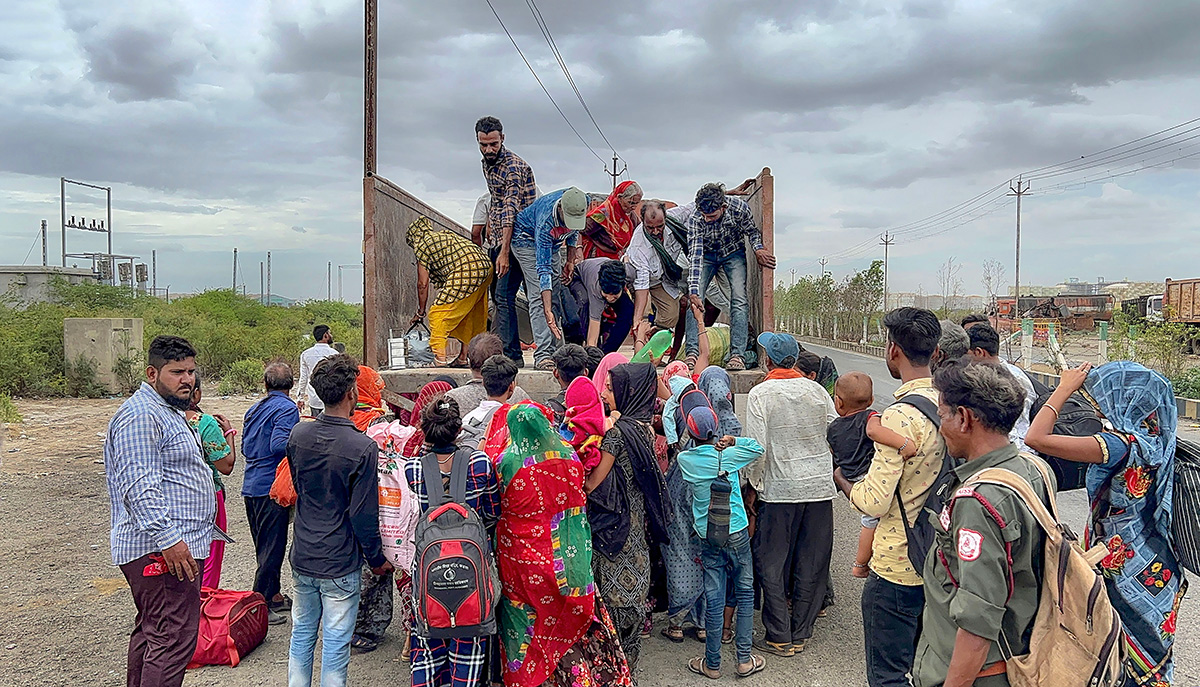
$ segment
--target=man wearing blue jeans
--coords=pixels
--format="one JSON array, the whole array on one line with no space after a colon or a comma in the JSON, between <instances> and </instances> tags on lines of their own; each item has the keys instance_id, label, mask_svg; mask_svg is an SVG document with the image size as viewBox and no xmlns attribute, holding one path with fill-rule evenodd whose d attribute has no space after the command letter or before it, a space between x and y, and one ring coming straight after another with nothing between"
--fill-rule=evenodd
<instances>
[{"instance_id":1,"label":"man wearing blue jeans","mask_svg":"<svg viewBox=\"0 0 1200 687\"><path fill-rule=\"evenodd\" d=\"M535 358L537 369L554 370L552 356L563 335L553 313L552 303L556 286L569 283L580 254L575 249L579 232L583 228L587 209L587 197L579 188L572 187L549 193L539 198L518 214L513 227L511 251L524 277L531 326L536 344Z\"/></svg>"},{"instance_id":2,"label":"man wearing blue jeans","mask_svg":"<svg viewBox=\"0 0 1200 687\"><path fill-rule=\"evenodd\" d=\"M740 198L726 196L724 187L718 183L704 184L696 195L695 211L685 221L688 233L690 263L689 278L690 299L703 309L703 297L714 276L721 271L729 279L732 295L730 307L731 341L730 352L725 368L732 371L744 370L748 339L747 261L745 239L749 239L760 267L773 270L777 259L764 247L760 230L755 224L750 206Z\"/></svg>"},{"instance_id":3,"label":"man wearing blue jeans","mask_svg":"<svg viewBox=\"0 0 1200 687\"><path fill-rule=\"evenodd\" d=\"M319 626L323 633L320 687L345 687L352 639L360 597L361 566L364 558L375 575L385 575L394 568L383 556L378 525L378 448L374 441L357 430L349 418L358 399L357 386L358 364L342 353L322 360L314 370L311 384L325 405L323 413L313 422L296 425L287 442L287 455L297 496L291 562L295 592L292 613L293 626L288 665L288 687L310 687Z\"/></svg>"},{"instance_id":4,"label":"man wearing blue jeans","mask_svg":"<svg viewBox=\"0 0 1200 687\"><path fill-rule=\"evenodd\" d=\"M753 622L754 576L747 516L741 495L738 471L762 457L764 449L755 439L726 436L717 439L718 420L711 406L703 405L691 409L686 418L687 429L696 446L680 454L678 459L684 478L692 486L694 527L701 540L701 559L704 570L706 606L705 617L705 656L691 659L688 664L689 671L714 679L720 677L721 656L720 652L728 583L732 580L737 607L735 633L738 677L746 677L765 669L765 657L751 653ZM721 524L724 503L713 504L712 486L717 477L726 477L731 488L727 495L728 521ZM710 514L714 518L712 529L709 522ZM717 541L710 538L710 528Z\"/></svg>"}]
</instances>

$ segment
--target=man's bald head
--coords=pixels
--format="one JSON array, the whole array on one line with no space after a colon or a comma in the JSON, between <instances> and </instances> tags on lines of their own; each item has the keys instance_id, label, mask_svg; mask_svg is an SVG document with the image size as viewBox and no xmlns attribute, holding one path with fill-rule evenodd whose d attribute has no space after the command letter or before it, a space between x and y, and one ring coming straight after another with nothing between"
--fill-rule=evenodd
<instances>
[{"instance_id":1,"label":"man's bald head","mask_svg":"<svg viewBox=\"0 0 1200 687\"><path fill-rule=\"evenodd\" d=\"M846 374L839 377L835 384L834 392L836 400L840 400L839 412L845 411L841 414L851 414L866 409L874 403L873 390L873 382L867 374L855 371Z\"/></svg>"}]
</instances>

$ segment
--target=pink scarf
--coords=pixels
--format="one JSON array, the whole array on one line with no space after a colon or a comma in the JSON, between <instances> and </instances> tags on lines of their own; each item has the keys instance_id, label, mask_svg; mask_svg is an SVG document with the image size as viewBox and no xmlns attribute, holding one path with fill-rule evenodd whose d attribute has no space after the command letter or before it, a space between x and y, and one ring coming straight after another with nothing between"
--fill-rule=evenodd
<instances>
[{"instance_id":1,"label":"pink scarf","mask_svg":"<svg viewBox=\"0 0 1200 687\"><path fill-rule=\"evenodd\" d=\"M605 388L609 374L612 368L618 365L624 364L629 362L628 357L616 352L607 354L600 362L593 377L593 383L598 394L602 394Z\"/></svg>"},{"instance_id":2,"label":"pink scarf","mask_svg":"<svg viewBox=\"0 0 1200 687\"><path fill-rule=\"evenodd\" d=\"M567 388L565 396L566 413L564 418L566 425L572 433L570 441L584 467L586 473L590 473L600 462L599 444L605 432L605 416L602 403L593 383L584 377L577 377Z\"/></svg>"}]
</instances>

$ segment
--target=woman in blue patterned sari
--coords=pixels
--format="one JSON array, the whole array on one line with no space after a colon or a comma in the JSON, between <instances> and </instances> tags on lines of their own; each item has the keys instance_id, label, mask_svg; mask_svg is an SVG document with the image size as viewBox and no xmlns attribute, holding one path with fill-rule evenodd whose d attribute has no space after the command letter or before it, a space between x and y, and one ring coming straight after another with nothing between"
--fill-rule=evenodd
<instances>
[{"instance_id":1,"label":"woman in blue patterned sari","mask_svg":"<svg viewBox=\"0 0 1200 687\"><path fill-rule=\"evenodd\" d=\"M1089 364L1063 373L1061 382L1033 421L1026 439L1027 445L1051 456L1093 464L1087 472L1086 483L1091 509L1087 542L1105 544L1111 553L1100 564L1110 599L1120 615L1125 632L1127 684L1145 687L1170 687L1173 677L1172 653L1179 605L1187 586L1172 541L1172 503L1175 463L1177 408L1170 382L1158 373L1132 362L1113 362L1092 370ZM1104 418L1104 431L1092 437L1071 437L1051 434L1058 411L1069 396L1080 389Z\"/></svg>"}]
</instances>

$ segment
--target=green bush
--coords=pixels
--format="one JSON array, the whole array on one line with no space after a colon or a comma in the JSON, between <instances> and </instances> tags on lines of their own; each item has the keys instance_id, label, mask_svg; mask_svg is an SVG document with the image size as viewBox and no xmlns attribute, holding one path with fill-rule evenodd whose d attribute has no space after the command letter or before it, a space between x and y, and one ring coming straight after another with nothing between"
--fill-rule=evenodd
<instances>
[{"instance_id":1,"label":"green bush","mask_svg":"<svg viewBox=\"0 0 1200 687\"><path fill-rule=\"evenodd\" d=\"M222 380L220 387L227 390L221 391L222 395L228 395L232 393L244 393L258 390L263 385L263 377L264 365L260 360L246 359L234 363Z\"/></svg>"},{"instance_id":2,"label":"green bush","mask_svg":"<svg viewBox=\"0 0 1200 687\"><path fill-rule=\"evenodd\" d=\"M97 381L97 365L95 361L81 354L73 361L68 361L65 374L66 380L66 395L75 397L98 398L106 395L108 390Z\"/></svg>"},{"instance_id":3,"label":"green bush","mask_svg":"<svg viewBox=\"0 0 1200 687\"><path fill-rule=\"evenodd\" d=\"M8 395L4 394L0 394L0 423L18 423L23 420L16 406Z\"/></svg>"},{"instance_id":4,"label":"green bush","mask_svg":"<svg viewBox=\"0 0 1200 687\"><path fill-rule=\"evenodd\" d=\"M1171 379L1175 394L1183 397L1195 399L1200 398L1200 367L1193 367L1183 372L1177 376Z\"/></svg>"},{"instance_id":5,"label":"green bush","mask_svg":"<svg viewBox=\"0 0 1200 687\"><path fill-rule=\"evenodd\" d=\"M334 302L311 302L290 307L266 306L228 290L216 290L174 299L169 304L158 298L131 294L127 289L102 285L69 285L64 279L52 282L50 302L28 304L24 309L12 301L0 300L0 313L7 325L0 329L0 392L14 396L41 397L92 393L76 366L66 361L63 349L63 319L69 317L100 317L143 318L144 328L143 348L158 334L174 334L188 339L198 350L198 367L207 379L224 380L240 361L255 361L254 389L261 383L262 362L277 359L290 362L297 369L300 352L311 345L311 330L315 324L330 324L338 341L345 342L349 354L361 359L363 311L361 306ZM142 356L132 356L119 362L121 370L116 373L125 385L134 387L142 381Z\"/></svg>"}]
</instances>

